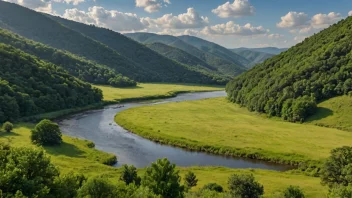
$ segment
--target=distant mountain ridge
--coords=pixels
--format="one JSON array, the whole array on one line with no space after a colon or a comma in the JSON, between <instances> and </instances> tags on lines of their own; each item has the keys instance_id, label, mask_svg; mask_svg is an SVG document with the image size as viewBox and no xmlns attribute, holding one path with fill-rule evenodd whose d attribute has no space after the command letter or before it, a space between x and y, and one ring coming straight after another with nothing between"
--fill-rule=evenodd
<instances>
[{"instance_id":1,"label":"distant mountain ridge","mask_svg":"<svg viewBox=\"0 0 352 198\"><path fill-rule=\"evenodd\" d=\"M230 49L233 51L240 51L247 50L259 52L271 54L277 55L289 49L287 48L281 48L271 47L255 48L248 48L243 47L239 48Z\"/></svg>"},{"instance_id":2,"label":"distant mountain ridge","mask_svg":"<svg viewBox=\"0 0 352 198\"><path fill-rule=\"evenodd\" d=\"M271 54L263 52L252 50L245 48L241 48L237 49L232 49L232 51L240 55L248 60L249 62L246 67L248 68L252 68L254 66L259 63L261 63L270 58L274 56L275 56L275 54Z\"/></svg>"}]
</instances>

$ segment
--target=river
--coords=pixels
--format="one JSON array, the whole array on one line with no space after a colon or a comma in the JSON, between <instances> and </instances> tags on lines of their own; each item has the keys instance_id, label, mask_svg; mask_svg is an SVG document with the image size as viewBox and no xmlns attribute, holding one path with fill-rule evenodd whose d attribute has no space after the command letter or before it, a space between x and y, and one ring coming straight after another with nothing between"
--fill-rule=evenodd
<instances>
[{"instance_id":1,"label":"river","mask_svg":"<svg viewBox=\"0 0 352 198\"><path fill-rule=\"evenodd\" d=\"M162 100L145 102L133 102L107 106L103 109L88 111L70 116L63 119L58 122L63 134L70 136L92 141L96 144L96 149L115 154L118 158L118 162L115 166L119 167L125 164L133 165L139 168L146 167L159 158L167 158L178 166L222 166L232 168L254 168L281 171L292 169L292 167L257 160L227 157L198 152L193 152L178 148L159 144L149 140L145 139L126 130L114 122L114 116L118 113L124 110L135 107L149 105L153 105L170 102L177 102L191 100L197 100L218 97L226 97L225 91L216 91L214 92L204 92L181 94L173 98L163 99Z\"/></svg>"}]
</instances>

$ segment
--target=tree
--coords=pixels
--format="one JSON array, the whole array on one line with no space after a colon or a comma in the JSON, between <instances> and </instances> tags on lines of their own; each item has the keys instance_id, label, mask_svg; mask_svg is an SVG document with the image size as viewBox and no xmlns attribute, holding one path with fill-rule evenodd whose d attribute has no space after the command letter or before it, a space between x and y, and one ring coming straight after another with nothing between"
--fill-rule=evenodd
<instances>
[{"instance_id":1,"label":"tree","mask_svg":"<svg viewBox=\"0 0 352 198\"><path fill-rule=\"evenodd\" d=\"M123 181L128 185L132 183L133 183L138 186L140 185L141 180L142 179L138 176L136 167L132 166L134 165L129 166L127 165L123 165L122 169L123 169L122 173L119 179Z\"/></svg>"},{"instance_id":2,"label":"tree","mask_svg":"<svg viewBox=\"0 0 352 198\"><path fill-rule=\"evenodd\" d=\"M347 186L352 183L352 177L351 179L352 171L352 147L346 146L343 147L334 149L333 149L330 156L325 162L322 168L321 173L321 178L323 185L327 185L331 188L336 186L337 185Z\"/></svg>"},{"instance_id":3,"label":"tree","mask_svg":"<svg viewBox=\"0 0 352 198\"><path fill-rule=\"evenodd\" d=\"M223 187L220 185L216 183L211 183L204 185L202 189L205 190L207 190L219 192L223 192Z\"/></svg>"},{"instance_id":4,"label":"tree","mask_svg":"<svg viewBox=\"0 0 352 198\"><path fill-rule=\"evenodd\" d=\"M284 192L283 191L284 198L304 198L305 196L301 189L297 186L288 186L290 187L286 188Z\"/></svg>"},{"instance_id":5,"label":"tree","mask_svg":"<svg viewBox=\"0 0 352 198\"><path fill-rule=\"evenodd\" d=\"M76 197L82 197L101 198L113 198L118 197L117 192L117 188L107 180L102 178L90 178L80 189L78 192L78 196Z\"/></svg>"},{"instance_id":6,"label":"tree","mask_svg":"<svg viewBox=\"0 0 352 198\"><path fill-rule=\"evenodd\" d=\"M54 188L55 184L54 183L56 177L57 179L59 172L54 165L50 163L50 158L46 156L45 152L41 149L23 148L11 148L3 144L0 148L0 188L4 197L47 197L50 193L50 189Z\"/></svg>"},{"instance_id":7,"label":"tree","mask_svg":"<svg viewBox=\"0 0 352 198\"><path fill-rule=\"evenodd\" d=\"M32 142L42 145L52 145L61 144L62 140L62 135L59 127L57 124L45 119L38 123L32 131L31 138Z\"/></svg>"},{"instance_id":8,"label":"tree","mask_svg":"<svg viewBox=\"0 0 352 198\"><path fill-rule=\"evenodd\" d=\"M228 183L228 187L232 196L236 197L247 198L257 198L264 194L264 188L260 183L256 182L254 177L251 173L251 175L243 174L234 174L229 178Z\"/></svg>"},{"instance_id":9,"label":"tree","mask_svg":"<svg viewBox=\"0 0 352 198\"><path fill-rule=\"evenodd\" d=\"M13 124L10 122L5 122L3 125L3 130L5 130L7 132L11 132L13 129Z\"/></svg>"},{"instance_id":10,"label":"tree","mask_svg":"<svg viewBox=\"0 0 352 198\"><path fill-rule=\"evenodd\" d=\"M185 176L185 186L188 190L189 189L196 186L198 181L198 179L197 179L195 174L193 172L189 171Z\"/></svg>"},{"instance_id":11,"label":"tree","mask_svg":"<svg viewBox=\"0 0 352 198\"><path fill-rule=\"evenodd\" d=\"M351 198L352 196L352 185L346 186L345 186L338 185L330 189L329 194L328 192L328 197L331 198Z\"/></svg>"},{"instance_id":12,"label":"tree","mask_svg":"<svg viewBox=\"0 0 352 198\"><path fill-rule=\"evenodd\" d=\"M180 180L179 171L175 171L175 164L171 164L168 159L164 158L165 159L159 159L155 162L151 164L151 166L146 169L146 172L142 181L142 185L147 187L157 195L161 195L164 198L179 198L183 197L184 187L180 185Z\"/></svg>"},{"instance_id":13,"label":"tree","mask_svg":"<svg viewBox=\"0 0 352 198\"><path fill-rule=\"evenodd\" d=\"M56 178L54 188L51 189L51 194L53 194L57 197L64 198L69 198L76 197L78 189L80 189L85 181L87 180L85 176L81 174L76 174L72 172L69 173L61 177Z\"/></svg>"}]
</instances>

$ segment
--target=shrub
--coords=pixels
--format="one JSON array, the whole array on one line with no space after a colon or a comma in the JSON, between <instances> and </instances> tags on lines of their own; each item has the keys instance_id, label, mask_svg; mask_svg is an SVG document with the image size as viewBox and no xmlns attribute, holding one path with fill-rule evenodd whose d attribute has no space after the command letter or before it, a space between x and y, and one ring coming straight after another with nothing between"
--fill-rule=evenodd
<instances>
[{"instance_id":1,"label":"shrub","mask_svg":"<svg viewBox=\"0 0 352 198\"><path fill-rule=\"evenodd\" d=\"M59 127L57 124L45 119L38 123L32 131L31 138L32 142L42 145L54 145L61 144L62 140L62 135Z\"/></svg>"},{"instance_id":2,"label":"shrub","mask_svg":"<svg viewBox=\"0 0 352 198\"><path fill-rule=\"evenodd\" d=\"M207 190L219 192L223 192L223 187L220 185L216 183L208 183L210 184L206 184L205 187L204 185L202 189L205 190Z\"/></svg>"},{"instance_id":3,"label":"shrub","mask_svg":"<svg viewBox=\"0 0 352 198\"><path fill-rule=\"evenodd\" d=\"M10 122L5 122L2 127L4 131L9 132L11 132L13 129L13 124Z\"/></svg>"},{"instance_id":4,"label":"shrub","mask_svg":"<svg viewBox=\"0 0 352 198\"><path fill-rule=\"evenodd\" d=\"M115 155L111 154L110 156L104 159L103 159L101 163L106 165L111 166L117 163L117 157Z\"/></svg>"},{"instance_id":5,"label":"shrub","mask_svg":"<svg viewBox=\"0 0 352 198\"><path fill-rule=\"evenodd\" d=\"M286 188L283 194L284 196L284 198L304 198L305 196L302 190L297 186L288 186L290 187Z\"/></svg>"},{"instance_id":6,"label":"shrub","mask_svg":"<svg viewBox=\"0 0 352 198\"><path fill-rule=\"evenodd\" d=\"M129 166L127 165L123 165L123 169L122 173L120 177L120 180L126 182L124 183L128 185L132 183L133 183L138 186L140 185L141 180L142 179L138 176L136 167L132 166L134 165Z\"/></svg>"},{"instance_id":7,"label":"shrub","mask_svg":"<svg viewBox=\"0 0 352 198\"><path fill-rule=\"evenodd\" d=\"M193 172L189 171L185 176L185 186L188 190L189 189L196 186L198 181L198 179L197 179L195 174Z\"/></svg>"},{"instance_id":8,"label":"shrub","mask_svg":"<svg viewBox=\"0 0 352 198\"><path fill-rule=\"evenodd\" d=\"M87 143L86 144L88 148L95 148L95 143L91 141L86 140Z\"/></svg>"},{"instance_id":9,"label":"shrub","mask_svg":"<svg viewBox=\"0 0 352 198\"><path fill-rule=\"evenodd\" d=\"M228 183L229 189L231 194L235 197L248 198L258 198L262 195L264 194L264 188L262 185L255 181L255 179L253 175L239 174L234 174L229 178Z\"/></svg>"},{"instance_id":10,"label":"shrub","mask_svg":"<svg viewBox=\"0 0 352 198\"><path fill-rule=\"evenodd\" d=\"M78 192L78 197L83 197L102 198L111 198L118 197L117 194L117 188L107 180L106 179L98 178L91 178L82 186Z\"/></svg>"},{"instance_id":11,"label":"shrub","mask_svg":"<svg viewBox=\"0 0 352 198\"><path fill-rule=\"evenodd\" d=\"M68 174L61 177L56 178L55 183L55 187L51 189L51 194L53 194L57 197L63 198L67 198L76 197L78 189L80 189L85 181L87 180L85 176L81 174L76 174L72 172L68 173Z\"/></svg>"}]
</instances>

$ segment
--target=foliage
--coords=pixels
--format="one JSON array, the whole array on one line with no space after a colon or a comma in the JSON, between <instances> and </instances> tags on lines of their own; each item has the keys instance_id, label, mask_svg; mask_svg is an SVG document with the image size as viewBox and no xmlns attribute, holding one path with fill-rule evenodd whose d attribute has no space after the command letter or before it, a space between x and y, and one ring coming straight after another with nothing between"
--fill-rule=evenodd
<instances>
[{"instance_id":1,"label":"foliage","mask_svg":"<svg viewBox=\"0 0 352 198\"><path fill-rule=\"evenodd\" d=\"M205 185L204 185L202 189L204 190L208 190L218 192L223 192L223 187L220 185L216 183L209 183Z\"/></svg>"},{"instance_id":2,"label":"foliage","mask_svg":"<svg viewBox=\"0 0 352 198\"><path fill-rule=\"evenodd\" d=\"M251 175L247 174L234 174L229 178L228 182L228 186L230 193L234 196L232 197L251 198L257 198L261 197L264 193L264 188L261 184L257 182L252 174Z\"/></svg>"},{"instance_id":3,"label":"foliage","mask_svg":"<svg viewBox=\"0 0 352 198\"><path fill-rule=\"evenodd\" d=\"M132 183L138 186L140 185L141 180L142 179L138 176L136 167L132 166L134 165L129 166L125 164L122 168L122 172L120 178L121 181L123 181L128 185Z\"/></svg>"},{"instance_id":4,"label":"foliage","mask_svg":"<svg viewBox=\"0 0 352 198\"><path fill-rule=\"evenodd\" d=\"M63 176L57 177L55 181L55 185L54 188L51 189L51 194L53 194L57 197L64 198L70 198L75 197L77 196L77 192L82 186L85 181L86 183L87 178L83 175L81 174L77 174L73 172L71 172Z\"/></svg>"},{"instance_id":5,"label":"foliage","mask_svg":"<svg viewBox=\"0 0 352 198\"><path fill-rule=\"evenodd\" d=\"M68 108L84 106L101 101L102 97L102 91L95 88L92 88L90 84L85 83L73 77L55 65L49 64L12 47L0 43L0 122L16 120L20 117Z\"/></svg>"},{"instance_id":6,"label":"foliage","mask_svg":"<svg viewBox=\"0 0 352 198\"><path fill-rule=\"evenodd\" d=\"M352 196L352 185L346 186L337 185L332 188L331 187L329 194L328 192L328 197L331 198L351 198Z\"/></svg>"},{"instance_id":7,"label":"foliage","mask_svg":"<svg viewBox=\"0 0 352 198\"><path fill-rule=\"evenodd\" d=\"M31 139L33 143L43 145L56 145L61 144L62 140L62 134L58 125L59 124L57 124L45 119L38 123L32 131Z\"/></svg>"},{"instance_id":8,"label":"foliage","mask_svg":"<svg viewBox=\"0 0 352 198\"><path fill-rule=\"evenodd\" d=\"M346 146L343 147L334 149L331 151L331 155L325 162L322 168L321 175L321 179L323 184L327 185L331 188L337 185L346 186L347 186L352 183L352 147Z\"/></svg>"},{"instance_id":9,"label":"foliage","mask_svg":"<svg viewBox=\"0 0 352 198\"><path fill-rule=\"evenodd\" d=\"M230 101L247 107L251 111L264 112L271 116L277 116L292 121L301 121L307 118L310 114L315 102L341 95L348 94L352 89L351 84L352 72L352 45L349 43L352 38L351 30L352 24L352 16L304 40L303 42L276 56L255 67L241 76L234 79L228 84L226 89ZM291 104L297 107L298 114L292 113L287 113ZM308 102L309 97L312 101Z\"/></svg>"},{"instance_id":10,"label":"foliage","mask_svg":"<svg viewBox=\"0 0 352 198\"><path fill-rule=\"evenodd\" d=\"M193 187L197 186L198 179L197 179L195 174L193 172L189 171L185 176L184 181L185 181L185 185L184 186L188 189L189 189Z\"/></svg>"},{"instance_id":11,"label":"foliage","mask_svg":"<svg viewBox=\"0 0 352 198\"><path fill-rule=\"evenodd\" d=\"M21 197L25 196L30 197L45 197L50 194L50 190L54 185L55 178L59 175L59 172L53 164L51 164L49 157L47 157L43 150L24 148L8 148L2 146L0 153L0 188L4 197L9 197L14 196Z\"/></svg>"},{"instance_id":12,"label":"foliage","mask_svg":"<svg viewBox=\"0 0 352 198\"><path fill-rule=\"evenodd\" d=\"M111 183L107 180L102 178L94 177L96 178L91 178L86 182L83 185L79 190L78 193L78 197L83 197L102 198L113 198L118 197L117 191L117 187Z\"/></svg>"},{"instance_id":13,"label":"foliage","mask_svg":"<svg viewBox=\"0 0 352 198\"><path fill-rule=\"evenodd\" d=\"M301 189L297 186L290 186L286 188L283 193L284 198L305 198L305 196Z\"/></svg>"},{"instance_id":14,"label":"foliage","mask_svg":"<svg viewBox=\"0 0 352 198\"><path fill-rule=\"evenodd\" d=\"M256 65L256 64L261 63L270 58L276 55L264 52L256 51L255 49L239 48L230 50L241 56L247 59L249 62L246 66L247 68L251 68Z\"/></svg>"},{"instance_id":15,"label":"foliage","mask_svg":"<svg viewBox=\"0 0 352 198\"><path fill-rule=\"evenodd\" d=\"M230 195L222 193L217 192L213 190L203 189L202 189L195 192L189 192L185 194L185 198L223 198L230 197Z\"/></svg>"},{"instance_id":16,"label":"foliage","mask_svg":"<svg viewBox=\"0 0 352 198\"><path fill-rule=\"evenodd\" d=\"M179 171L175 170L175 164L171 164L168 159L164 158L165 159L159 159L155 162L151 164L151 166L146 168L146 172L142 181L142 185L149 188L153 192L157 195L161 195L164 198L173 197L177 198L178 197L183 197L184 186L180 185L180 180Z\"/></svg>"},{"instance_id":17,"label":"foliage","mask_svg":"<svg viewBox=\"0 0 352 198\"><path fill-rule=\"evenodd\" d=\"M9 132L11 132L13 129L13 124L10 122L5 122L2 127L4 131Z\"/></svg>"},{"instance_id":18,"label":"foliage","mask_svg":"<svg viewBox=\"0 0 352 198\"><path fill-rule=\"evenodd\" d=\"M43 60L50 62L63 68L68 71L68 73L80 79L91 83L100 84L111 85L117 87L123 87L136 86L136 82L130 79L119 74L114 70L104 65L100 65L94 62L85 60L85 59L77 56L66 51L59 50L37 42L32 41L3 29L0 29L0 42L10 45L27 53L37 57Z\"/></svg>"}]
</instances>

